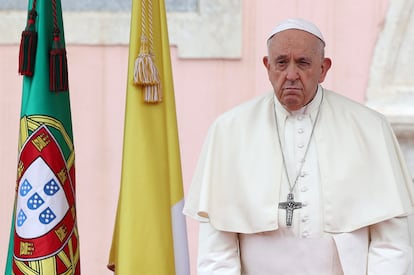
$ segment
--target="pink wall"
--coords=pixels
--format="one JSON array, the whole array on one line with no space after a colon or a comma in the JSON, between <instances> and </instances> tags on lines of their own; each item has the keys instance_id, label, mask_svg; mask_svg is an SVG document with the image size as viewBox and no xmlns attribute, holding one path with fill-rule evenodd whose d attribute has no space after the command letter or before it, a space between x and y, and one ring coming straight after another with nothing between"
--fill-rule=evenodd
<instances>
[{"instance_id":1,"label":"pink wall","mask_svg":"<svg viewBox=\"0 0 414 275\"><path fill-rule=\"evenodd\" d=\"M239 103L270 90L261 57L266 54L265 40L267 34L280 19L298 16L312 20L320 26L327 42L326 54L333 59L333 66L325 82L325 87L362 102L364 98L368 80L370 63L377 38L383 23L388 1L384 0L349 1L313 0L294 1L264 0L260 1L243 1L243 29L242 58L233 60L214 59L206 60L178 59L176 47L172 47L172 59L183 168L184 188L188 189L203 139L210 124L218 114ZM119 186L125 97L126 67L128 50L126 46L93 47L74 45L68 45L70 87L76 151L78 218L80 234L82 270L84 274L110 274L106 267L111 240ZM17 142L20 107L21 79L17 74L17 64L18 44L0 47L0 114L3 119L3 129L0 138L0 173L1 177L0 192L0 219L2 223L0 231L0 270L4 269L14 194L17 152ZM195 275L197 223L189 220L188 225L192 270Z\"/></svg>"}]
</instances>

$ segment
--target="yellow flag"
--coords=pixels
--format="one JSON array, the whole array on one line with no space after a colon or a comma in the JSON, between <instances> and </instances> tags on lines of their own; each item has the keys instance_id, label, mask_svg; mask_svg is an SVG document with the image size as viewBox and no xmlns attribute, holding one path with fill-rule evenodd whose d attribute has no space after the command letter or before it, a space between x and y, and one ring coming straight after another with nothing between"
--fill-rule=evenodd
<instances>
[{"instance_id":1,"label":"yellow flag","mask_svg":"<svg viewBox=\"0 0 414 275\"><path fill-rule=\"evenodd\" d=\"M116 275L189 275L187 239L185 219L182 213L183 201L183 190L179 147L168 35L164 0L133 0L132 9L126 104L121 185L114 231L108 266ZM136 84L134 80L134 71L137 56L148 53L152 59L147 62L153 62L152 74L157 75L158 81L146 84ZM153 101L149 104L145 99L145 91L149 89L162 91L162 101ZM143 37L147 47L142 53Z\"/></svg>"}]
</instances>

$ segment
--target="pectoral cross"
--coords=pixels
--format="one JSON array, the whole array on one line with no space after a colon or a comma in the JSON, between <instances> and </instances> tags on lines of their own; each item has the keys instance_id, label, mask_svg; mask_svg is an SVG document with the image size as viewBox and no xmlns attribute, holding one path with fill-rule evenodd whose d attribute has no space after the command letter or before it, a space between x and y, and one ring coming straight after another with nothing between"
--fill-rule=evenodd
<instances>
[{"instance_id":1,"label":"pectoral cross","mask_svg":"<svg viewBox=\"0 0 414 275\"><path fill-rule=\"evenodd\" d=\"M293 193L290 192L287 197L287 201L285 202L280 202L278 208L281 209L286 209L286 226L291 226L292 224L293 214L293 210L302 208L302 203L300 202L295 202Z\"/></svg>"}]
</instances>

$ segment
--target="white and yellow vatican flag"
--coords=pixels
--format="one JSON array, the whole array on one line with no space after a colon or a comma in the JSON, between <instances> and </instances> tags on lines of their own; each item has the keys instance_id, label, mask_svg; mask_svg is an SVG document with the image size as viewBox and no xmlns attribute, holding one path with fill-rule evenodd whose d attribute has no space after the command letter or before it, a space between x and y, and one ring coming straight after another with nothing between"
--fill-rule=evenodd
<instances>
[{"instance_id":1,"label":"white and yellow vatican flag","mask_svg":"<svg viewBox=\"0 0 414 275\"><path fill-rule=\"evenodd\" d=\"M175 104L165 7L164 0L133 0L132 9L125 120L121 185L114 231L108 266L117 275L149 274L154 275L189 275L187 238L185 220L183 213L183 188Z\"/></svg>"}]
</instances>

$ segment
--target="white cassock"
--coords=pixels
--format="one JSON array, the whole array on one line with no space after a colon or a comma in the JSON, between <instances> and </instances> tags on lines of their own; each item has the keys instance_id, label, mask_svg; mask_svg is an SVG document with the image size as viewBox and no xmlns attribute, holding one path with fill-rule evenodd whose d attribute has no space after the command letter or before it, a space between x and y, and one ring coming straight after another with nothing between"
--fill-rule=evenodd
<instances>
[{"instance_id":1,"label":"white cassock","mask_svg":"<svg viewBox=\"0 0 414 275\"><path fill-rule=\"evenodd\" d=\"M320 87L313 101L301 110L291 113L287 112L274 97L273 93L262 96L230 111L218 118L209 131L192 184L186 199L184 213L200 221L200 233L198 267L198 274L303 275L413 275L412 248L410 244L407 217L413 211L414 199L414 190L394 134L383 116L357 103ZM275 120L277 116L282 146L285 153L287 170L292 184L298 174L298 181L293 190L296 202L302 202L302 208L294 210L292 227L286 227L286 210L277 208L279 203L286 201L289 186L283 165ZM304 157L319 106L320 113L308 152ZM306 159L302 168L301 159Z\"/></svg>"}]
</instances>

